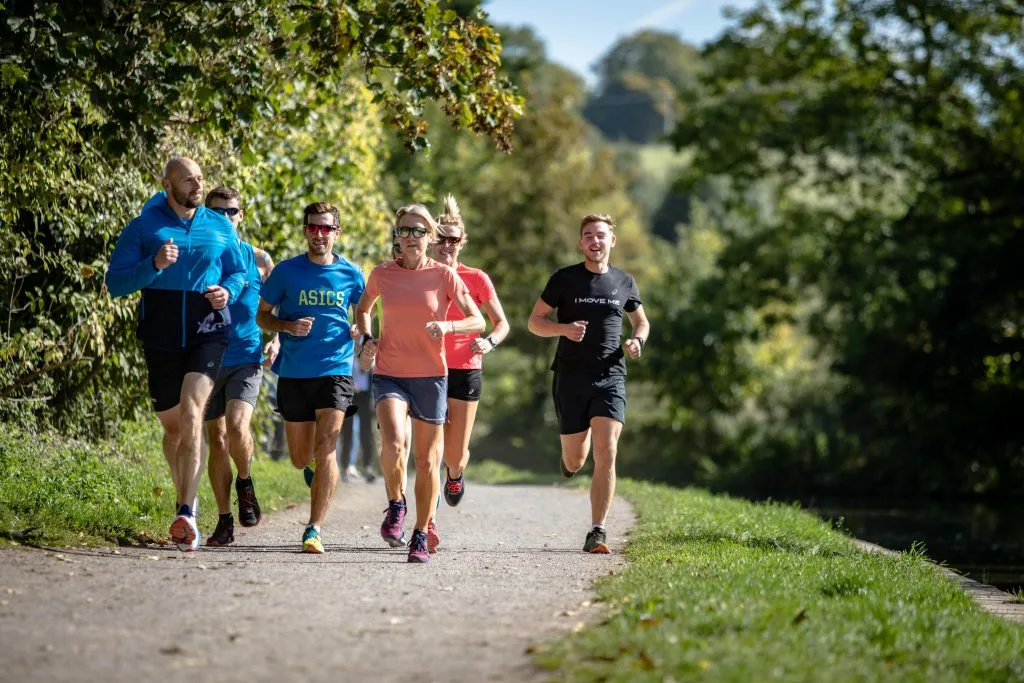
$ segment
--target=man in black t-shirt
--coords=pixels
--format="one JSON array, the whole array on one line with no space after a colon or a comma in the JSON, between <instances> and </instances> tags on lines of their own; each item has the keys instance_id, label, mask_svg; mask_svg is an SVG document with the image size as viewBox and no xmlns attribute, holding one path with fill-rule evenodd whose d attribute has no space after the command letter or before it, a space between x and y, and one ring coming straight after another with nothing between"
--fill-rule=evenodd
<instances>
[{"instance_id":1,"label":"man in black t-shirt","mask_svg":"<svg viewBox=\"0 0 1024 683\"><path fill-rule=\"evenodd\" d=\"M528 325L531 332L542 337L559 337L555 358L552 364L554 401L561 435L561 470L564 478L571 478L584 465L593 440L594 474L591 486L592 530L588 533L583 551L593 553L609 553L604 525L614 494L617 443L625 420L625 356L639 358L649 333L649 326L635 280L629 273L609 265L610 252L616 243L613 219L606 214L593 214L582 217L579 242L585 261L560 269L552 275L532 311ZM623 312L629 317L633 337L620 344ZM557 323L547 316L556 311Z\"/></svg>"}]
</instances>

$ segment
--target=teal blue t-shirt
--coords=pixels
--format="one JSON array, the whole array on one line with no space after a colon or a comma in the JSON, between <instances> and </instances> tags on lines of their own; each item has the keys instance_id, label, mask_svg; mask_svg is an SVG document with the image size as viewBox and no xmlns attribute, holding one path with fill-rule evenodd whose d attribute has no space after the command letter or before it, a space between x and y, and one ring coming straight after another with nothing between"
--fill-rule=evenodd
<instances>
[{"instance_id":1,"label":"teal blue t-shirt","mask_svg":"<svg viewBox=\"0 0 1024 683\"><path fill-rule=\"evenodd\" d=\"M254 248L246 242L240 242L242 257L247 269L243 288L236 301L229 306L231 321L228 337L229 343L222 362L222 367L232 367L241 365L258 364L263 362L262 343L262 333L256 322L256 317L261 291L262 278L256 262Z\"/></svg>"},{"instance_id":2,"label":"teal blue t-shirt","mask_svg":"<svg viewBox=\"0 0 1024 683\"><path fill-rule=\"evenodd\" d=\"M312 316L315 320L307 337L298 337L282 332L279 336L281 346L279 358L274 369L280 377L309 378L336 375L351 376L354 343L351 338L348 308L357 304L365 288L365 281L360 269L343 257L334 254L335 262L328 265L316 265L303 254L281 262L274 268L262 288L262 298L267 304L278 307L276 315L281 319L290 321Z\"/></svg>"}]
</instances>

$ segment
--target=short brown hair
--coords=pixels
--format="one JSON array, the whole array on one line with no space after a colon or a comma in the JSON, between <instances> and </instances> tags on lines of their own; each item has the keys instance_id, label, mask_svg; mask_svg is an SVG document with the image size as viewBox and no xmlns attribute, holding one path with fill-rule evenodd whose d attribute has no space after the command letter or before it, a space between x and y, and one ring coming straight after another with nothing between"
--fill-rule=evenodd
<instances>
[{"instance_id":1,"label":"short brown hair","mask_svg":"<svg viewBox=\"0 0 1024 683\"><path fill-rule=\"evenodd\" d=\"M303 213L303 225L308 224L308 220L310 215L329 213L335 218L335 227L340 227L340 210L335 206L326 202L314 202L305 207Z\"/></svg>"},{"instance_id":2,"label":"short brown hair","mask_svg":"<svg viewBox=\"0 0 1024 683\"><path fill-rule=\"evenodd\" d=\"M237 200L240 205L241 203L241 195L239 191L230 187L221 185L223 186L217 186L208 193L205 199L205 206L210 207L212 199L220 199L226 201Z\"/></svg>"},{"instance_id":3,"label":"short brown hair","mask_svg":"<svg viewBox=\"0 0 1024 683\"><path fill-rule=\"evenodd\" d=\"M601 213L602 214L587 214L581 219L580 228L580 235L582 236L583 231L586 226L593 223L603 222L608 225L610 230L614 231L616 226L614 221L610 215Z\"/></svg>"}]
</instances>

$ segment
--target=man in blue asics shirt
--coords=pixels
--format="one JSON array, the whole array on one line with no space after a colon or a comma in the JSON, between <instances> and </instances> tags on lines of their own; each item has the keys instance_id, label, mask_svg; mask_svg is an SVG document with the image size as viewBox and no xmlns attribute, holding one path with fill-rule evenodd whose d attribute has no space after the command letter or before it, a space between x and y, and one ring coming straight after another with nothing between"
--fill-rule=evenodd
<instances>
[{"instance_id":1,"label":"man in blue asics shirt","mask_svg":"<svg viewBox=\"0 0 1024 683\"><path fill-rule=\"evenodd\" d=\"M293 466L299 469L315 464L315 474L311 483L311 513L302 541L302 552L323 553L319 527L327 514L336 487L338 476L335 448L347 409L352 405L354 389L352 375L353 346L348 309L358 303L366 285L361 270L343 257L332 253L340 226L340 214L337 207L319 201L304 208L303 216L308 252L279 263L264 284L256 321L267 332L281 333L281 350L275 369L278 375L278 409L285 422L286 437Z\"/></svg>"},{"instance_id":2,"label":"man in blue asics shirt","mask_svg":"<svg viewBox=\"0 0 1024 683\"><path fill-rule=\"evenodd\" d=\"M264 345L262 332L255 322L262 284L269 276L275 264L268 253L242 240L240 246L247 269L245 286L237 300L229 306L232 322L229 334L229 342L205 415L210 452L208 474L218 507L219 517L215 532L207 538L207 546L224 546L234 542L234 519L231 512L232 459L238 474L234 479L240 523L244 528L259 524L261 513L250 472L254 448L250 427L253 411L258 398L264 367L273 363L279 351L277 335ZM244 217L240 193L232 187L219 186L209 192L205 200L206 207L227 217L238 230Z\"/></svg>"},{"instance_id":3,"label":"man in blue asics shirt","mask_svg":"<svg viewBox=\"0 0 1024 683\"><path fill-rule=\"evenodd\" d=\"M226 218L202 206L203 178L200 167L192 160L176 156L166 163L161 182L167 198L151 204L119 234L105 281L112 296L125 296L141 289L137 335L143 345L148 371L148 385L154 408L164 430L163 447L176 491L177 515L170 527L171 540L183 551L196 550L202 541L193 514L202 465L201 438L203 411L213 387L227 344L230 315L226 307L239 296L245 281L245 267L234 226Z\"/></svg>"}]
</instances>

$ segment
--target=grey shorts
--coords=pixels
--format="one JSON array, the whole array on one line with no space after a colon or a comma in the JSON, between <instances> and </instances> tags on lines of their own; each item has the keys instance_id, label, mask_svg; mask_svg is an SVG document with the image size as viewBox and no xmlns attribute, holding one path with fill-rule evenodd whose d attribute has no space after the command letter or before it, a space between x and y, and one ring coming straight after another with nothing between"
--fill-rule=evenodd
<instances>
[{"instance_id":1,"label":"grey shorts","mask_svg":"<svg viewBox=\"0 0 1024 683\"><path fill-rule=\"evenodd\" d=\"M263 371L262 366L257 364L243 365L222 367L216 379L213 391L207 403L205 417L207 421L217 419L225 414L228 400L241 400L255 407L259 392Z\"/></svg>"},{"instance_id":2,"label":"grey shorts","mask_svg":"<svg viewBox=\"0 0 1024 683\"><path fill-rule=\"evenodd\" d=\"M431 377L401 378L375 374L372 378L372 388L375 407L383 398L396 398L408 403L410 415L414 418L432 424L444 424L447 418L447 377Z\"/></svg>"}]
</instances>

